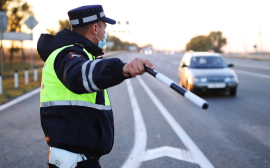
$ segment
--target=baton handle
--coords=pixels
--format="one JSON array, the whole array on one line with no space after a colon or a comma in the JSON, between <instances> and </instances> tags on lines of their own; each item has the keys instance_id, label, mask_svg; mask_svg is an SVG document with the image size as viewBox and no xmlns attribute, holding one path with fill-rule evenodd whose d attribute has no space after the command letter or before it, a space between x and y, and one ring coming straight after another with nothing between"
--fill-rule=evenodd
<instances>
[{"instance_id":1,"label":"baton handle","mask_svg":"<svg viewBox=\"0 0 270 168\"><path fill-rule=\"evenodd\" d=\"M147 66L143 66L145 67L145 71L156 78L160 81L168 86L186 98L195 104L203 109L207 109L209 105L206 101L193 93L189 91L188 91L184 88L175 83L170 79L160 73L157 72L151 69Z\"/></svg>"}]
</instances>

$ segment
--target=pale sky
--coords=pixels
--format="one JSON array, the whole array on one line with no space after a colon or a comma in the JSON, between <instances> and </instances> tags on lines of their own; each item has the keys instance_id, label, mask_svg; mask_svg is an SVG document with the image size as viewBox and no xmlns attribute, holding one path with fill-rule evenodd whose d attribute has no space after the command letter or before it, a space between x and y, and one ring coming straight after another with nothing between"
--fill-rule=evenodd
<instances>
[{"instance_id":1,"label":"pale sky","mask_svg":"<svg viewBox=\"0 0 270 168\"><path fill-rule=\"evenodd\" d=\"M224 47L224 51L229 52L235 52L254 51L253 45L258 43L258 50L270 51L270 33L269 10L269 0L255 0L257 1L248 0L171 0L162 1L156 0L68 0L27 0L29 4L33 6L35 16L39 23L34 29L34 39L35 43L41 33L47 33L45 28L53 28L58 29L58 19L68 19L67 12L71 9L84 5L101 4L107 17L124 22L129 21L131 25L107 25L107 33L112 34L113 30L119 31L131 31L131 33L120 33L114 34L124 41L135 42L140 45L151 43L156 49L177 50L184 50L186 45L192 37L199 35L207 35L212 31L221 30L227 39L228 45ZM261 38L258 37L259 27L261 30Z\"/></svg>"}]
</instances>

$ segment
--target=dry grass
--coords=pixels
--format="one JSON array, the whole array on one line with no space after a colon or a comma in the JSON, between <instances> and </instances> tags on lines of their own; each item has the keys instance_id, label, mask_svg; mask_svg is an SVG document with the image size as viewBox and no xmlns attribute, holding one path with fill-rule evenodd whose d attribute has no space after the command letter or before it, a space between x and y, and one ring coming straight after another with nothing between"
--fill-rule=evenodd
<instances>
[{"instance_id":1,"label":"dry grass","mask_svg":"<svg viewBox=\"0 0 270 168\"><path fill-rule=\"evenodd\" d=\"M2 73L2 78L3 92L0 96L0 104L2 104L11 100L17 97L34 89L40 87L41 76L42 70L43 62L39 57L35 50L34 55L34 67L38 67L38 80L35 82L33 79L33 74L30 69L30 53L27 49L26 52L26 63L24 63L20 54L21 53L15 53L14 56L13 62L12 64L8 63L9 61L9 57L7 49L5 52L6 57L5 58L4 73ZM16 70L18 71L19 79L19 87L15 89L14 84L14 71ZM24 71L26 67L29 71L29 81L28 85L25 85Z\"/></svg>"},{"instance_id":2,"label":"dry grass","mask_svg":"<svg viewBox=\"0 0 270 168\"><path fill-rule=\"evenodd\" d=\"M2 104L11 100L15 98L36 88L40 87L41 75L42 70L43 62L40 58L36 50L34 50L34 67L38 67L38 80L35 82L33 78L33 74L30 69L30 54L31 50L27 49L25 49L26 62L23 62L22 56L22 52L14 53L13 59L12 63L9 63L9 50L5 47L4 52L5 57L4 58L5 62L4 69L4 73L2 73L3 87L3 92L0 96L0 104ZM19 79L19 87L15 89L14 84L14 71L16 70L18 71ZM28 85L25 85L24 72L24 71L26 67L29 71L29 81Z\"/></svg>"},{"instance_id":3,"label":"dry grass","mask_svg":"<svg viewBox=\"0 0 270 168\"><path fill-rule=\"evenodd\" d=\"M41 75L42 70L40 69L38 69L38 80L35 82L33 78L33 75L29 74L29 81L28 85L25 84L25 80L24 75L21 74L25 72L19 72L19 87L17 88L14 87L14 78L9 78L11 77L5 78L4 76L3 81L3 92L1 96L0 94L0 104L4 103L23 94L28 92L36 88L40 87Z\"/></svg>"}]
</instances>

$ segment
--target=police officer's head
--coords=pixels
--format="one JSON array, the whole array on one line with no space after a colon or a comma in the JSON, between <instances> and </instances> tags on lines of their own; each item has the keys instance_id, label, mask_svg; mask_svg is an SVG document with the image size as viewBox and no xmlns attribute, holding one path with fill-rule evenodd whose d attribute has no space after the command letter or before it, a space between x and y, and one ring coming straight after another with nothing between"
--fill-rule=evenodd
<instances>
[{"instance_id":1,"label":"police officer's head","mask_svg":"<svg viewBox=\"0 0 270 168\"><path fill-rule=\"evenodd\" d=\"M72 31L75 31L83 35L95 44L102 48L104 44L103 45L106 34L105 31L107 24L105 23L114 24L116 23L116 21L112 19L106 17L103 9L101 5L87 5L89 6L84 6L73 9L68 12L70 24L72 28Z\"/></svg>"}]
</instances>

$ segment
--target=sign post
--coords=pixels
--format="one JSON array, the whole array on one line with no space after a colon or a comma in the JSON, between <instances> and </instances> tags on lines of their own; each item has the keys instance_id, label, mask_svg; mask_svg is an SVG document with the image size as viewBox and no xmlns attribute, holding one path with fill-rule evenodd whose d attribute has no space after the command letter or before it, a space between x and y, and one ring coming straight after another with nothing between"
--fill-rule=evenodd
<instances>
[{"instance_id":1,"label":"sign post","mask_svg":"<svg viewBox=\"0 0 270 168\"><path fill-rule=\"evenodd\" d=\"M256 56L257 54L257 45L254 45L255 53Z\"/></svg>"},{"instance_id":2,"label":"sign post","mask_svg":"<svg viewBox=\"0 0 270 168\"><path fill-rule=\"evenodd\" d=\"M4 71L4 65L3 50L2 42L3 36L3 32L7 30L7 17L6 12L0 11L0 24L1 40L1 72L3 75Z\"/></svg>"},{"instance_id":3,"label":"sign post","mask_svg":"<svg viewBox=\"0 0 270 168\"><path fill-rule=\"evenodd\" d=\"M32 38L31 53L31 70L33 74L33 29L38 23L38 22L33 15L29 15L31 16L24 22L31 30Z\"/></svg>"}]
</instances>

